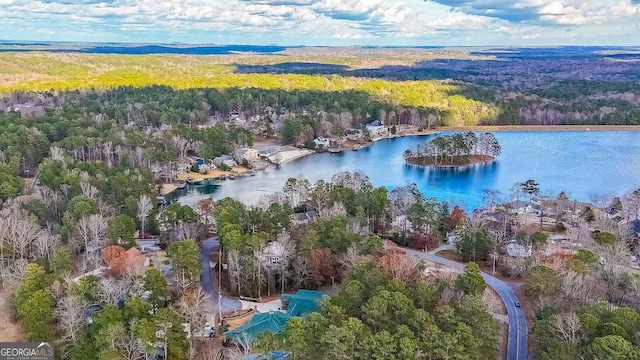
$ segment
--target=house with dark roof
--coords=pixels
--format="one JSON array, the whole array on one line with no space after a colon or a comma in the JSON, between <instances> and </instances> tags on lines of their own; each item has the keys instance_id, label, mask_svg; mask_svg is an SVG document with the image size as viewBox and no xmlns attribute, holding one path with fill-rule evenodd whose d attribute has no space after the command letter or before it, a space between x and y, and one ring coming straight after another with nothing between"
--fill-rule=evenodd
<instances>
[{"instance_id":1,"label":"house with dark roof","mask_svg":"<svg viewBox=\"0 0 640 360\"><path fill-rule=\"evenodd\" d=\"M380 120L376 120L366 125L366 127L369 132L372 136L378 136L383 135L387 133L387 129L384 125Z\"/></svg>"},{"instance_id":2,"label":"house with dark roof","mask_svg":"<svg viewBox=\"0 0 640 360\"><path fill-rule=\"evenodd\" d=\"M633 232L634 237L640 238L640 219L636 219L634 220L629 222L628 225L630 229L631 232Z\"/></svg>"}]
</instances>

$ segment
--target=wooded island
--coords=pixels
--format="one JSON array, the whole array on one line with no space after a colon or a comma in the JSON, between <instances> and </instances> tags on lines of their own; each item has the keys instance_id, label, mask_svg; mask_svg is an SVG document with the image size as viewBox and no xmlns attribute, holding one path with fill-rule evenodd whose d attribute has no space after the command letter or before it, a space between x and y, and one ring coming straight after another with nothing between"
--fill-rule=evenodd
<instances>
[{"instance_id":1,"label":"wooded island","mask_svg":"<svg viewBox=\"0 0 640 360\"><path fill-rule=\"evenodd\" d=\"M478 136L472 132L458 133L450 135L443 135L435 138L424 144L420 144L414 148L405 150L404 155L405 161L409 164L423 166L453 167L493 161L501 152L501 147L494 135L491 133L484 133Z\"/></svg>"}]
</instances>

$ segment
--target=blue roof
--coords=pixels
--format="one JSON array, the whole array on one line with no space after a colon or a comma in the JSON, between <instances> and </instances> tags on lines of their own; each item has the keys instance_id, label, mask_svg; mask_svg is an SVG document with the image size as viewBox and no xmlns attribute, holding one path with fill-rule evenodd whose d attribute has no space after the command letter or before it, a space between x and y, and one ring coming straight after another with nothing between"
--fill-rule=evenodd
<instances>
[{"instance_id":1,"label":"blue roof","mask_svg":"<svg viewBox=\"0 0 640 360\"><path fill-rule=\"evenodd\" d=\"M320 310L320 303L323 296L323 292L312 290L304 290L298 290L297 294L283 294L281 298L284 301L288 302L287 310L287 314L294 316L302 316L312 312L316 312Z\"/></svg>"},{"instance_id":2,"label":"blue roof","mask_svg":"<svg viewBox=\"0 0 640 360\"><path fill-rule=\"evenodd\" d=\"M275 312L261 313L256 314L245 324L235 329L225 332L224 335L229 339L241 345L246 345L245 342L252 343L261 335L267 332L274 334L274 335L283 331L287 322L292 318L292 316L278 311Z\"/></svg>"}]
</instances>

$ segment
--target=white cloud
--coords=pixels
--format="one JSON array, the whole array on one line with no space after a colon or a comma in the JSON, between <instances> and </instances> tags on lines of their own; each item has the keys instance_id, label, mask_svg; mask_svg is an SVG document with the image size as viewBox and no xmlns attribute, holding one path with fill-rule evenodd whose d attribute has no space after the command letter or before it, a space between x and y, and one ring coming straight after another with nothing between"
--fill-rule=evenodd
<instances>
[{"instance_id":1,"label":"white cloud","mask_svg":"<svg viewBox=\"0 0 640 360\"><path fill-rule=\"evenodd\" d=\"M114 40L131 41L176 40L198 42L212 38L245 43L263 42L272 43L295 41L306 44L335 44L331 39L340 39L342 44L356 43L397 45L401 43L422 45L463 43L469 45L479 45L507 41L541 39L557 40L569 35L558 36L558 27L583 29L570 34L586 42L621 36L628 42L635 42L632 31L638 29L639 5L631 0L603 0L595 1L573 0L431 0L427 2L418 0L132 0L0 0L0 32L4 38L38 37L35 31L64 34L64 40L73 40L73 30L78 29L78 38L94 34Z\"/></svg>"}]
</instances>

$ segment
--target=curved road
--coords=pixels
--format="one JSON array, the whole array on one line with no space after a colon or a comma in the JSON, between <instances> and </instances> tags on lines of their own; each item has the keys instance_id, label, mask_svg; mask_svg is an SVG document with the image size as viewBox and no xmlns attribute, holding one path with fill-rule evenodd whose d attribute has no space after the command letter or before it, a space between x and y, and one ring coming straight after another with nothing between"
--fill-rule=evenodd
<instances>
[{"instance_id":1,"label":"curved road","mask_svg":"<svg viewBox=\"0 0 640 360\"><path fill-rule=\"evenodd\" d=\"M507 309L509 326L508 335L508 341L507 360L528 360L528 355L527 345L528 343L528 331L525 314L523 308L515 306L515 302L519 301L513 289L504 282L483 272L482 275L488 285L494 289L502 299L505 304ZM427 253L406 248L403 249L408 253L429 261L460 270L465 269L463 264L434 255L439 249Z\"/></svg>"},{"instance_id":2,"label":"curved road","mask_svg":"<svg viewBox=\"0 0 640 360\"><path fill-rule=\"evenodd\" d=\"M201 242L201 258L203 270L201 276L200 282L203 289L210 297L209 305L211 313L218 313L219 310L223 313L231 312L235 310L239 310L243 307L240 301L232 297L222 294L219 295L217 285L217 279L213 280L211 275L209 259L212 252L217 249L219 245L217 237L214 237ZM221 308L220 310L218 305L220 299Z\"/></svg>"}]
</instances>

